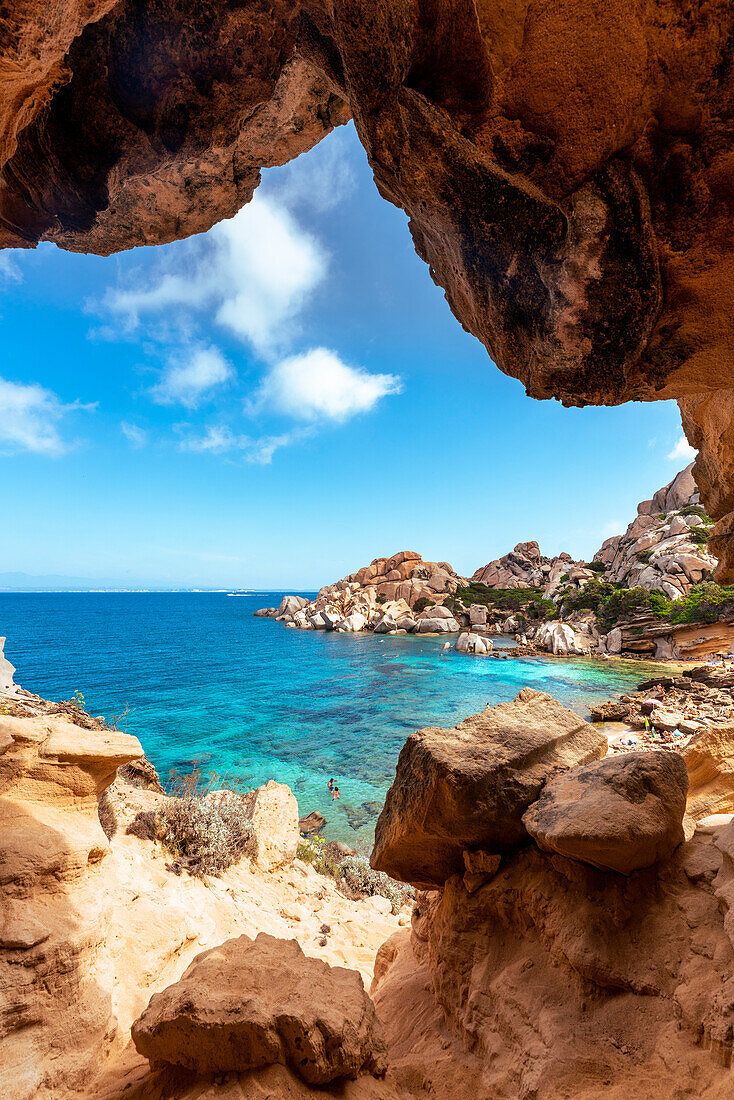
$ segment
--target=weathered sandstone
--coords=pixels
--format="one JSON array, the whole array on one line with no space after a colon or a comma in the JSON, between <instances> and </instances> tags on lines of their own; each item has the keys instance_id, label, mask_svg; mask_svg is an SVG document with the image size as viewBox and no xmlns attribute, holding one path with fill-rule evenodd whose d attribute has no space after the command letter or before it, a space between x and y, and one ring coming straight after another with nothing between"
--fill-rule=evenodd
<instances>
[{"instance_id":1,"label":"weathered sandstone","mask_svg":"<svg viewBox=\"0 0 734 1100\"><path fill-rule=\"evenodd\" d=\"M49 1079L55 1082L56 1096L69 1095L84 1082L90 1063L107 1053L114 1028L110 992L109 958L104 950L110 917L110 901L106 894L103 861L109 847L98 818L98 800L121 764L143 755L138 739L118 732L82 729L56 716L40 720L0 716L0 887L2 891L2 924L0 935L0 1094L20 1100L43 1095Z\"/></svg>"},{"instance_id":2,"label":"weathered sandstone","mask_svg":"<svg viewBox=\"0 0 734 1100\"><path fill-rule=\"evenodd\" d=\"M695 735L682 752L682 757L688 772L689 784L687 814L694 821L713 814L734 813L734 728L731 724L708 727Z\"/></svg>"},{"instance_id":3,"label":"weathered sandstone","mask_svg":"<svg viewBox=\"0 0 734 1100\"><path fill-rule=\"evenodd\" d=\"M464 870L463 851L478 848L501 852L528 839L521 815L538 796L546 780L559 771L603 757L607 748L606 738L550 696L525 687L512 702L489 707L449 730L430 728L412 733L401 750L393 783L376 827L375 845L371 859L372 866L397 879L425 888L443 885L447 878Z\"/></svg>"},{"instance_id":4,"label":"weathered sandstone","mask_svg":"<svg viewBox=\"0 0 734 1100\"><path fill-rule=\"evenodd\" d=\"M326 1084L339 1078L355 1078L363 1074L384 1074L387 1066L385 1045L373 1006L364 989L361 977L355 971L330 967L321 960L307 958L295 940L281 940L261 932L254 941L243 935L199 955L178 982L154 996L142 1016L132 1026L132 1037L136 1047L155 1067L168 1063L182 1065L201 1074L233 1071L244 1072L275 1063L285 1064L310 1084Z\"/></svg>"},{"instance_id":5,"label":"weathered sandstone","mask_svg":"<svg viewBox=\"0 0 734 1100\"><path fill-rule=\"evenodd\" d=\"M649 866L670 855L684 839L682 823L685 811L688 780L685 762L674 752L631 753L607 758L549 779L539 797L524 814L522 822L541 849L583 861L595 867L625 874Z\"/></svg>"}]
</instances>

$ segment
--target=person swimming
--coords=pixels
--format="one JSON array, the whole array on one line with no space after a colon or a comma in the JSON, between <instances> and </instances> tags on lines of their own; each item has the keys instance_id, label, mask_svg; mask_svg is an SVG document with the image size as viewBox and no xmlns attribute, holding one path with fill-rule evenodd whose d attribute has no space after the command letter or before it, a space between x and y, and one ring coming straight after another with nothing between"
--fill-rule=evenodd
<instances>
[{"instance_id":1,"label":"person swimming","mask_svg":"<svg viewBox=\"0 0 734 1100\"><path fill-rule=\"evenodd\" d=\"M335 800L340 799L340 791L337 785L334 785L332 792L332 799Z\"/></svg>"},{"instance_id":2,"label":"person swimming","mask_svg":"<svg viewBox=\"0 0 734 1100\"><path fill-rule=\"evenodd\" d=\"M330 792L333 792L335 784L333 778L330 778L327 785Z\"/></svg>"}]
</instances>

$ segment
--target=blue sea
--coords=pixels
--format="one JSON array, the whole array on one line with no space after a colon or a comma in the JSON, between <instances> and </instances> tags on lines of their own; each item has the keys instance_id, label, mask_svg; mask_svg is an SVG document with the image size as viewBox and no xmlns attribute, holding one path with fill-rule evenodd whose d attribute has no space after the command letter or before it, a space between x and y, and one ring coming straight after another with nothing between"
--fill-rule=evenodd
<instances>
[{"instance_id":1,"label":"blue sea","mask_svg":"<svg viewBox=\"0 0 734 1100\"><path fill-rule=\"evenodd\" d=\"M327 633L288 629L273 620L253 617L255 608L279 604L282 592L231 597L223 593L0 593L0 636L7 635L6 656L17 668L16 681L29 690L49 699L67 699L79 690L90 713L110 717L130 708L121 727L138 736L165 783L172 769L182 773L196 761L203 771L240 777L253 787L273 778L291 785L303 814L318 808L327 818L326 836L363 848L371 843L375 821L393 776L399 751L410 731L429 725L449 726L489 704L512 699L523 685L545 690L587 717L586 703L626 690L649 673L643 664L543 658L500 661L441 651L445 638ZM334 804L326 784L334 776L343 796Z\"/></svg>"}]
</instances>

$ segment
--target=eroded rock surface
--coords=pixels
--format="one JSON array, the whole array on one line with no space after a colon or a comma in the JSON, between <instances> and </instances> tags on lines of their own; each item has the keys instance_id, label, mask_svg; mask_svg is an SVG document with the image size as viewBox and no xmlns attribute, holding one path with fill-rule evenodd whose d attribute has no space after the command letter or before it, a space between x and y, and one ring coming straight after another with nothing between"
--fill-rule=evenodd
<instances>
[{"instance_id":1,"label":"eroded rock surface","mask_svg":"<svg viewBox=\"0 0 734 1100\"><path fill-rule=\"evenodd\" d=\"M538 796L545 781L559 771L602 758L607 751L607 738L547 694L524 687L513 702L490 707L450 729L428 728L411 734L400 753L395 777L376 827L375 845L371 859L372 867L420 887L442 886L447 878L464 872L463 851L478 848L501 852L528 839L521 815Z\"/></svg>"},{"instance_id":2,"label":"eroded rock surface","mask_svg":"<svg viewBox=\"0 0 734 1100\"><path fill-rule=\"evenodd\" d=\"M460 1091L482 1096L542 1097L546 1100L607 1096L620 1100L649 1093L669 1100L687 1093L710 1100L724 1100L730 1094L734 991L733 906L734 828L711 836L696 836L657 866L623 877L529 847L509 857L494 876L472 894L458 876L449 880L442 891L418 896L411 941L393 936L378 957L372 993L386 1032L392 1073L413 1096L450 1100ZM400 1009L411 996L410 1017Z\"/></svg>"},{"instance_id":3,"label":"eroded rock surface","mask_svg":"<svg viewBox=\"0 0 734 1100\"><path fill-rule=\"evenodd\" d=\"M141 1017L132 1026L132 1037L137 1049L154 1065L179 1064L200 1073L246 1071L276 1063L287 1065L309 1084L326 1084L339 1078L355 1078L363 1074L383 1075L387 1067L386 1049L372 1003L365 992L361 977L355 971L330 967L321 960L307 958L295 940L286 941L261 933L254 941L243 935L199 955L179 981L154 997Z\"/></svg>"},{"instance_id":4,"label":"eroded rock surface","mask_svg":"<svg viewBox=\"0 0 734 1100\"><path fill-rule=\"evenodd\" d=\"M696 473L705 504L720 524L714 549L726 578L734 568L730 534L734 523L733 346L734 70L731 63L734 11L727 0L689 9L666 0L614 0L602 6L567 0L550 5L459 0L397 4L383 0L273 0L241 6L162 0L143 5L133 0L61 0L36 4L21 0L0 21L0 242L26 247L46 238L66 248L103 253L188 236L232 214L253 195L262 167L286 162L352 115L382 195L407 212L415 245L463 326L481 340L500 369L521 379L531 395L575 405L677 397L689 437L700 450Z\"/></svg>"},{"instance_id":5,"label":"eroded rock surface","mask_svg":"<svg viewBox=\"0 0 734 1100\"><path fill-rule=\"evenodd\" d=\"M545 785L539 797L523 815L523 824L541 849L579 860L601 869L627 874L667 858L684 839L683 825L689 777L683 760L675 751L634 752L607 758L550 779Z\"/></svg>"},{"instance_id":6,"label":"eroded rock surface","mask_svg":"<svg viewBox=\"0 0 734 1100\"><path fill-rule=\"evenodd\" d=\"M58 1096L69 1095L84 1082L91 1059L105 1055L114 1031L109 960L104 951L111 906L105 892L102 864L109 847L98 818L98 799L115 775L117 767L143 755L138 739L115 731L85 730L57 716L38 719L0 716L0 919L0 1095L26 1100L43 1095L48 1081L53 1079Z\"/></svg>"}]
</instances>

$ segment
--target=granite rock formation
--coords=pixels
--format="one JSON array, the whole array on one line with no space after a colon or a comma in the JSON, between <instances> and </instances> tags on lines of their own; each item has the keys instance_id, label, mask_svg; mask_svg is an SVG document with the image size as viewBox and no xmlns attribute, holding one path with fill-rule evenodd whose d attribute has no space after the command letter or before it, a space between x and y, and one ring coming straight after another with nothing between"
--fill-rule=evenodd
<instances>
[{"instance_id":1,"label":"granite rock formation","mask_svg":"<svg viewBox=\"0 0 734 1100\"><path fill-rule=\"evenodd\" d=\"M605 565L604 579L622 583L629 587L661 588L670 599L678 599L688 594L692 585L708 578L715 570L717 561L706 547L710 526L701 514L700 495L693 477L692 463L650 499L638 505L638 514L624 534L607 539L594 556L594 561Z\"/></svg>"},{"instance_id":2,"label":"granite rock formation","mask_svg":"<svg viewBox=\"0 0 734 1100\"><path fill-rule=\"evenodd\" d=\"M98 817L98 802L120 765L143 755L138 739L115 731L85 730L59 717L45 717L43 721L0 715L0 877L2 925L0 931L0 1096L23 1098L42 1096L51 1079L60 1095L69 1096L84 1083L91 1062L108 1052L114 1028L110 991L109 958L105 950L111 907L102 866L109 846Z\"/></svg>"},{"instance_id":3,"label":"granite rock formation","mask_svg":"<svg viewBox=\"0 0 734 1100\"><path fill-rule=\"evenodd\" d=\"M463 326L483 342L500 369L522 380L531 396L577 405L678 398L687 435L699 450L697 477L708 512L720 521L713 546L724 579L734 574L734 465L732 355L734 141L732 136L734 11L727 0L689 9L665 0L614 0L602 6L567 0L552 5L459 0L394 4L385 0L262 0L244 7L165 0L143 5L139 0L20 0L0 20L0 244L24 247L49 239L68 249L101 253L188 236L232 214L251 197L263 166L283 163L311 146L351 114L382 195L407 212L415 245Z\"/></svg>"},{"instance_id":4,"label":"granite rock formation","mask_svg":"<svg viewBox=\"0 0 734 1100\"><path fill-rule=\"evenodd\" d=\"M459 625L443 602L463 581L446 562L425 562L415 551L402 551L389 558L377 558L370 564L332 584L323 586L313 601L291 595L285 597L277 609L259 609L255 614L259 616L267 615L296 628L353 632L372 629L377 633L394 633L398 631L424 633L450 633L459 631Z\"/></svg>"},{"instance_id":5,"label":"granite rock formation","mask_svg":"<svg viewBox=\"0 0 734 1100\"><path fill-rule=\"evenodd\" d=\"M538 542L531 541L517 544L511 552L477 569L471 578L472 582L483 584L490 588L507 589L530 587L538 587L543 589L544 598L552 598L563 584L570 582L582 585L595 575L584 563L575 561L566 551L552 558L541 555Z\"/></svg>"}]
</instances>

